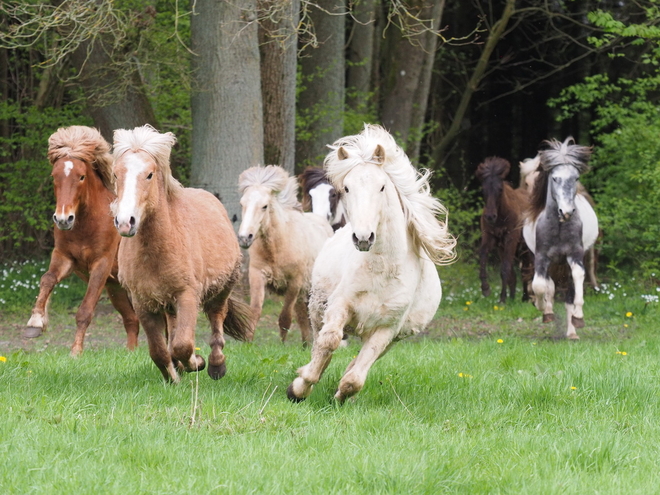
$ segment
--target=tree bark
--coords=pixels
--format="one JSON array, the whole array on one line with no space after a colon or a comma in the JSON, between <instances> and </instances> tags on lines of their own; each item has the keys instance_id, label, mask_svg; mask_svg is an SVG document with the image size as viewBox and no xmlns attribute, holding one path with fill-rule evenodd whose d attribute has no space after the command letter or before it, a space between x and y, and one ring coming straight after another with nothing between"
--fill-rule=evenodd
<instances>
[{"instance_id":1,"label":"tree bark","mask_svg":"<svg viewBox=\"0 0 660 495\"><path fill-rule=\"evenodd\" d=\"M240 224L241 216L238 188L238 177L242 171L252 166L264 163L263 138L263 122L256 0L245 0L239 4L231 0L197 0L191 22L192 51L196 54L193 58L194 85L192 99L192 119L193 123L192 144L191 186L205 189L216 195L223 203L235 228Z\"/></svg>"},{"instance_id":2,"label":"tree bark","mask_svg":"<svg viewBox=\"0 0 660 495\"><path fill-rule=\"evenodd\" d=\"M286 0L272 12L267 12L273 5L273 1L264 0L260 1L260 13L271 14L261 21L259 28L259 38L261 61L261 86L263 102L264 137L264 163L280 165L290 173L294 174L295 154L295 124L297 53L297 30L300 14L300 0Z\"/></svg>"},{"instance_id":3,"label":"tree bark","mask_svg":"<svg viewBox=\"0 0 660 495\"><path fill-rule=\"evenodd\" d=\"M343 135L344 87L345 76L344 72L345 8L344 0L318 0L315 5L309 4L309 14L312 21L318 44L316 48L310 46L306 48L300 61L302 72L302 86L298 101L298 112L300 121L296 138L296 159L299 172L307 165L319 166L327 152L327 146Z\"/></svg>"},{"instance_id":4,"label":"tree bark","mask_svg":"<svg viewBox=\"0 0 660 495\"><path fill-rule=\"evenodd\" d=\"M390 130L404 146L413 163L418 160L421 139L428 101L431 77L437 44L437 35L433 32L439 29L445 1L415 0L409 7L412 14L419 19L432 20L432 29L425 29L419 24L406 26L406 32L393 31L390 37L390 45L387 51L388 59L384 61L385 75L381 116L383 125Z\"/></svg>"},{"instance_id":5,"label":"tree bark","mask_svg":"<svg viewBox=\"0 0 660 495\"><path fill-rule=\"evenodd\" d=\"M376 21L376 10L379 0L359 0L354 3L352 11L353 22L349 37L347 53L347 77L346 84L347 90L346 101L348 108L367 109L371 88L374 46L374 37Z\"/></svg>"}]
</instances>

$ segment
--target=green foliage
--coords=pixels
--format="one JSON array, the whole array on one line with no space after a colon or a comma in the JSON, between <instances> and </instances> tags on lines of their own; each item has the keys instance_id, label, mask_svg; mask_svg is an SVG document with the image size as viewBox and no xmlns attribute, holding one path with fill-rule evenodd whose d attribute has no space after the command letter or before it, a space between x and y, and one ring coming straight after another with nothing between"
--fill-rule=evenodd
<instances>
[{"instance_id":1,"label":"green foliage","mask_svg":"<svg viewBox=\"0 0 660 495\"><path fill-rule=\"evenodd\" d=\"M657 67L660 60L660 49L658 43L660 29L651 25L624 25L607 13L597 12L590 16L591 20L607 32L597 43L612 40L611 36L633 37L645 41L644 69L637 78L611 78L605 73L585 78L583 82L564 89L559 97L549 102L550 106L560 109L559 119L564 120L585 109L591 110L594 116L591 125L591 133L596 144L592 161L593 170L582 179L596 200L599 220L604 236L601 254L611 269L626 269L641 270L646 274L660 270L660 223L657 218L660 207L660 107L657 94L660 90L660 72Z\"/></svg>"},{"instance_id":2,"label":"green foliage","mask_svg":"<svg viewBox=\"0 0 660 495\"><path fill-rule=\"evenodd\" d=\"M55 204L51 176L51 169L46 157L48 137L60 127L74 124L91 125L91 119L83 117L84 113L79 105L73 104L60 109L50 108L40 109L30 106L23 108L14 102L0 102L0 120L10 121L16 130L6 138L0 137L0 243L2 256L6 258L12 256L24 258L38 253L48 245L52 228L52 216Z\"/></svg>"}]
</instances>

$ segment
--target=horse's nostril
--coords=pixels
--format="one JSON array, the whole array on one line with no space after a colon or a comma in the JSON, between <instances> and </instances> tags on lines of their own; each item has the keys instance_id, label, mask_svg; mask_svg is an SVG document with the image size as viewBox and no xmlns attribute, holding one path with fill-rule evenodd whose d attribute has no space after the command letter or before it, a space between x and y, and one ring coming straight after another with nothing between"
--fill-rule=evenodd
<instances>
[{"instance_id":1,"label":"horse's nostril","mask_svg":"<svg viewBox=\"0 0 660 495\"><path fill-rule=\"evenodd\" d=\"M53 221L57 223L57 218L56 214L53 214Z\"/></svg>"},{"instance_id":2,"label":"horse's nostril","mask_svg":"<svg viewBox=\"0 0 660 495\"><path fill-rule=\"evenodd\" d=\"M353 233L352 238L354 243L358 243L359 242L357 237L355 233Z\"/></svg>"},{"instance_id":3,"label":"horse's nostril","mask_svg":"<svg viewBox=\"0 0 660 495\"><path fill-rule=\"evenodd\" d=\"M131 216L129 222L129 223L131 227L134 226L136 221L135 222L135 217Z\"/></svg>"},{"instance_id":4,"label":"horse's nostril","mask_svg":"<svg viewBox=\"0 0 660 495\"><path fill-rule=\"evenodd\" d=\"M73 222L75 218L74 215L69 215L68 219L66 220L70 223Z\"/></svg>"},{"instance_id":5,"label":"horse's nostril","mask_svg":"<svg viewBox=\"0 0 660 495\"><path fill-rule=\"evenodd\" d=\"M369 237L368 241L370 242L368 243L373 243L375 239L375 234L372 232Z\"/></svg>"},{"instance_id":6,"label":"horse's nostril","mask_svg":"<svg viewBox=\"0 0 660 495\"><path fill-rule=\"evenodd\" d=\"M117 217L114 217L114 224L117 229L119 225L118 219L117 221Z\"/></svg>"}]
</instances>

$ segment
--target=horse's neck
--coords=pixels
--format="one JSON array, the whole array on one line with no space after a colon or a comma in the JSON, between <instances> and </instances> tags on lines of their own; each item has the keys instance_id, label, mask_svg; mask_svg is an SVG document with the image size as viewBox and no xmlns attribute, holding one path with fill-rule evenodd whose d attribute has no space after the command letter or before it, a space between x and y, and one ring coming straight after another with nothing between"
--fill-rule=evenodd
<instances>
[{"instance_id":1,"label":"horse's neck","mask_svg":"<svg viewBox=\"0 0 660 495\"><path fill-rule=\"evenodd\" d=\"M142 222L140 227L136 236L140 241L140 246L152 253L164 254L170 252L170 250L159 248L169 243L179 244L178 234L173 217L172 206L167 198L163 186L159 186L159 199L158 204L151 208ZM181 252L174 249L172 252Z\"/></svg>"},{"instance_id":2,"label":"horse's neck","mask_svg":"<svg viewBox=\"0 0 660 495\"><path fill-rule=\"evenodd\" d=\"M394 257L405 256L412 247L412 243L409 234L405 218L399 198L395 196L389 200L390 207L388 210L381 213L381 220L378 226L375 243L373 247L369 252L378 255L388 255Z\"/></svg>"},{"instance_id":3,"label":"horse's neck","mask_svg":"<svg viewBox=\"0 0 660 495\"><path fill-rule=\"evenodd\" d=\"M264 218L260 235L261 247L264 252L268 254L269 259L275 259L282 245L286 244L285 239L287 232L285 231L286 223L286 212L283 207L274 202L268 213Z\"/></svg>"}]
</instances>

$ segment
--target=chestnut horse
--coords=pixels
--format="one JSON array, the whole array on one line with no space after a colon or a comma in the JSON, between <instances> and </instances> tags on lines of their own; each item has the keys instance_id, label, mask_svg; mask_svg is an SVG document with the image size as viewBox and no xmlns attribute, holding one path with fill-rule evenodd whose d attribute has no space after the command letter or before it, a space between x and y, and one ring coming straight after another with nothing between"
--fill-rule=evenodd
<instances>
[{"instance_id":1,"label":"chestnut horse","mask_svg":"<svg viewBox=\"0 0 660 495\"><path fill-rule=\"evenodd\" d=\"M112 304L121 314L127 335L127 347L132 350L137 346L139 322L126 292L120 285L117 278L118 269L117 254L120 238L113 226L110 214L110 204L115 198L111 185L111 171L112 159L109 145L96 129L84 126L72 126L58 129L49 139L48 158L51 164L56 200L56 208L53 219L57 228L54 232L54 246L48 271L41 277L39 294L23 336L27 338L39 337L47 328L48 318L47 308L50 296L56 284L74 272L88 284L85 295L76 314L76 332L71 353L74 357L82 352L85 333L90 324L101 292L106 288Z\"/></svg>"},{"instance_id":2,"label":"chestnut horse","mask_svg":"<svg viewBox=\"0 0 660 495\"><path fill-rule=\"evenodd\" d=\"M280 166L269 165L265 167L256 166L245 170L239 177L239 188L241 195L242 221L238 231L239 242L243 248L250 248L249 277L251 306L255 325L260 318L265 295L265 287L284 295L284 303L279 318L280 338L284 342L290 328L294 309L304 345L311 342L310 327L307 304L312 269L315 259L325 242L333 233L329 223L321 217L312 213L303 213L297 198L298 188L296 178L291 176Z\"/></svg>"},{"instance_id":3,"label":"chestnut horse","mask_svg":"<svg viewBox=\"0 0 660 495\"><path fill-rule=\"evenodd\" d=\"M508 286L510 299L515 299L516 277L514 260L518 254L523 264L522 271L531 270L532 260L531 254L526 250L522 242L522 232L523 214L529 205L529 197L526 191L520 189L514 189L504 180L510 170L510 164L507 160L497 157L488 157L478 167L475 175L481 182L485 201L485 205L481 219L481 226L482 238L480 250L480 274L482 294L487 297L491 294L487 273L487 266L489 253L494 247L498 248L501 265L500 271L502 283L502 287L499 299L499 303L506 303ZM523 282L523 301L528 299L527 285Z\"/></svg>"},{"instance_id":4,"label":"chestnut horse","mask_svg":"<svg viewBox=\"0 0 660 495\"><path fill-rule=\"evenodd\" d=\"M330 224L335 232L346 224L346 218L340 194L329 181L323 169L313 167L309 167L299 176L301 184L303 197L302 202L303 211L310 211L325 218Z\"/></svg>"},{"instance_id":5,"label":"chestnut horse","mask_svg":"<svg viewBox=\"0 0 660 495\"><path fill-rule=\"evenodd\" d=\"M241 254L231 223L224 207L211 193L199 189L185 188L172 177L169 161L171 149L177 139L171 132L161 134L148 125L131 130L114 130L114 173L118 196L112 207L117 229L123 237L119 250L119 279L130 291L135 308L146 333L151 357L167 381L178 382L178 371L200 371L206 366L205 360L195 353L195 329L199 309L203 309L210 321L212 332L208 371L212 379L221 378L226 372L223 331L238 340L249 340L252 334L249 306L231 297L232 289L240 275Z\"/></svg>"}]
</instances>

